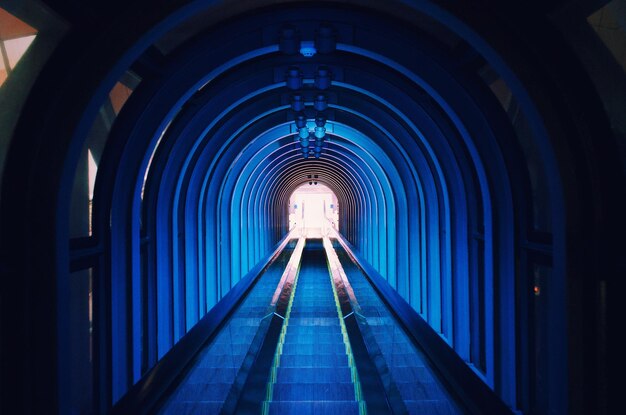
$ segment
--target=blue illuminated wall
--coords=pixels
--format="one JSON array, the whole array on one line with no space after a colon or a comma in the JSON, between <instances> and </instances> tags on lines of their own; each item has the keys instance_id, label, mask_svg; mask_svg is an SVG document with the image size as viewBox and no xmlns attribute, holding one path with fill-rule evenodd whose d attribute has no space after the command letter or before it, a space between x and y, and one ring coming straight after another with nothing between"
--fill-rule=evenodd
<instances>
[{"instance_id":1,"label":"blue illuminated wall","mask_svg":"<svg viewBox=\"0 0 626 415\"><path fill-rule=\"evenodd\" d=\"M357 21L358 14L325 12L330 23L354 25L354 31L369 35L352 37L336 32L334 49L311 58L288 53L266 36L280 36L280 24L291 24L290 13L273 15L274 26L253 17L222 29L229 36L202 35L181 45L151 82L142 82L130 98L109 141L123 143L123 150L110 147L118 162L101 172L101 182L113 182L111 197L101 201L112 214L110 263L117 279L112 280L112 301L130 296L129 308L112 322L113 400L144 372L146 352L149 366L162 356L288 232L287 197L313 173L338 196L341 221L340 231L375 269L390 283L476 372L510 404L514 406L516 385L515 302L513 283L514 205L506 157L517 160L515 136L500 105L478 77L460 87L457 80L464 71L454 66L454 57L434 52L426 40L416 40L409 55L403 45L395 46L386 33L375 29L381 22L366 19ZM302 158L291 102L294 93L303 93L307 117L312 122L313 101L305 98L321 91L327 99L325 145L320 158ZM330 71L331 84L320 90L317 79L321 67ZM144 342L127 353L127 343ZM301 23L304 37L308 26L316 22ZM146 309L152 309L152 319L145 320ZM128 327L133 327L133 338L127 338ZM507 155L500 150L503 144L509 147ZM290 72L296 74L296 81L289 81ZM242 24L250 30L236 31Z\"/></svg>"}]
</instances>

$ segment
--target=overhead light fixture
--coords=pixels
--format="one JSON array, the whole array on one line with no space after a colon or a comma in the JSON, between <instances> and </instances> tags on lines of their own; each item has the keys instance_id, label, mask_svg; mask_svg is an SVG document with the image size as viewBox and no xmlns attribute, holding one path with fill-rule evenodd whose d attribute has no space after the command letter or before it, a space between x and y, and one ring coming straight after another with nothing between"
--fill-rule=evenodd
<instances>
[{"instance_id":1,"label":"overhead light fixture","mask_svg":"<svg viewBox=\"0 0 626 415\"><path fill-rule=\"evenodd\" d=\"M316 138L321 139L325 136L325 131L327 130L323 127L315 127L315 131L314 133Z\"/></svg>"},{"instance_id":2,"label":"overhead light fixture","mask_svg":"<svg viewBox=\"0 0 626 415\"><path fill-rule=\"evenodd\" d=\"M316 96L316 97L313 104L314 108L318 111L323 111L327 109L328 105L326 97L324 94L320 94Z\"/></svg>"},{"instance_id":3,"label":"overhead light fixture","mask_svg":"<svg viewBox=\"0 0 626 415\"><path fill-rule=\"evenodd\" d=\"M329 68L325 66L320 66L317 70L315 78L315 86L317 89L324 90L331 86L331 74Z\"/></svg>"},{"instance_id":4,"label":"overhead light fixture","mask_svg":"<svg viewBox=\"0 0 626 415\"><path fill-rule=\"evenodd\" d=\"M314 151L315 158L319 158L325 145L324 140L326 136L326 117L324 112L328 107L327 95L318 92L327 89L331 84L331 73L329 68L325 66L319 66L316 70L313 88L319 90L312 96L312 101L313 107L317 113L314 120L315 126L312 131L309 131L308 120L305 114L306 109L305 94L301 91L297 91L304 88L310 90L311 85L304 85L302 72L297 66L291 66L287 69L286 78L286 87L297 92L291 94L290 103L291 109L295 112L294 119L298 134L296 140L300 142L302 153L305 159L309 157L310 151L309 147L311 141L315 140ZM316 52L314 42L306 41L301 41L301 52L306 56L313 56ZM287 29L284 30L290 36L293 34Z\"/></svg>"},{"instance_id":5,"label":"overhead light fixture","mask_svg":"<svg viewBox=\"0 0 626 415\"><path fill-rule=\"evenodd\" d=\"M291 98L291 106L292 110L296 112L300 112L304 110L305 108L305 103L303 98L301 94L293 94Z\"/></svg>"},{"instance_id":6,"label":"overhead light fixture","mask_svg":"<svg viewBox=\"0 0 626 415\"><path fill-rule=\"evenodd\" d=\"M299 30L295 26L291 25L286 25L281 28L280 32L279 41L279 50L286 54L293 55L298 53L300 44L300 37Z\"/></svg>"},{"instance_id":7,"label":"overhead light fixture","mask_svg":"<svg viewBox=\"0 0 626 415\"><path fill-rule=\"evenodd\" d=\"M299 129L299 135L301 139L308 139L309 135L309 131L307 127L306 126Z\"/></svg>"},{"instance_id":8,"label":"overhead light fixture","mask_svg":"<svg viewBox=\"0 0 626 415\"><path fill-rule=\"evenodd\" d=\"M306 127L307 123L306 117L303 114L299 113L301 114L297 114L295 120L296 127L299 129L304 128Z\"/></svg>"},{"instance_id":9,"label":"overhead light fixture","mask_svg":"<svg viewBox=\"0 0 626 415\"><path fill-rule=\"evenodd\" d=\"M326 119L324 115L322 114L318 114L315 120L316 126L319 127L324 127L326 123Z\"/></svg>"},{"instance_id":10,"label":"overhead light fixture","mask_svg":"<svg viewBox=\"0 0 626 415\"><path fill-rule=\"evenodd\" d=\"M308 58L312 57L316 54L317 50L313 41L301 41L300 46L300 52L303 56Z\"/></svg>"},{"instance_id":11,"label":"overhead light fixture","mask_svg":"<svg viewBox=\"0 0 626 415\"><path fill-rule=\"evenodd\" d=\"M286 87L292 90L296 90L301 89L303 82L303 77L301 72L299 68L294 66L288 68L286 76Z\"/></svg>"},{"instance_id":12,"label":"overhead light fixture","mask_svg":"<svg viewBox=\"0 0 626 415\"><path fill-rule=\"evenodd\" d=\"M330 24L325 22L320 24L320 25L316 31L316 36L315 43L319 53L325 54L330 53L336 50L336 33L334 27Z\"/></svg>"}]
</instances>

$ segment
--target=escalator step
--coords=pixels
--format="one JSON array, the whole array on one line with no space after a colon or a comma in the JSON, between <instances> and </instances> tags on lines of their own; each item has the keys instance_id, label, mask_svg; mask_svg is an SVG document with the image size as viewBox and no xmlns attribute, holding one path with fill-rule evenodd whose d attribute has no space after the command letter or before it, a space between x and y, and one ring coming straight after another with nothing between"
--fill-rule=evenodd
<instances>
[{"instance_id":1,"label":"escalator step","mask_svg":"<svg viewBox=\"0 0 626 415\"><path fill-rule=\"evenodd\" d=\"M197 364L199 367L210 368L239 368L245 356L246 355L239 355L235 356L230 354L222 354L218 355L210 353L207 353L198 360Z\"/></svg>"},{"instance_id":2,"label":"escalator step","mask_svg":"<svg viewBox=\"0 0 626 415\"><path fill-rule=\"evenodd\" d=\"M330 318L306 317L302 317L295 319L289 321L290 328L292 325L299 326L338 326L339 322L337 316Z\"/></svg>"},{"instance_id":3,"label":"escalator step","mask_svg":"<svg viewBox=\"0 0 626 415\"><path fill-rule=\"evenodd\" d=\"M295 325L290 325L286 335L304 335L317 337L321 337L337 335L341 335L341 326L337 324L333 326L317 326Z\"/></svg>"},{"instance_id":4,"label":"escalator step","mask_svg":"<svg viewBox=\"0 0 626 415\"><path fill-rule=\"evenodd\" d=\"M448 400L447 396L437 384L432 382L424 383L419 383L414 381L412 382L396 382L396 385L402 397L406 400L416 401L425 400Z\"/></svg>"},{"instance_id":5,"label":"escalator step","mask_svg":"<svg viewBox=\"0 0 626 415\"><path fill-rule=\"evenodd\" d=\"M430 370L423 366L417 367L411 367L395 366L393 373L393 379L397 382L435 382L433 375Z\"/></svg>"},{"instance_id":6,"label":"escalator step","mask_svg":"<svg viewBox=\"0 0 626 415\"><path fill-rule=\"evenodd\" d=\"M336 382L347 383L351 382L351 373L348 367L341 368L339 367L328 367L322 368L318 367L308 368L303 367L293 368L289 368L279 367L277 373L277 383L321 383L325 382L332 383Z\"/></svg>"},{"instance_id":7,"label":"escalator step","mask_svg":"<svg viewBox=\"0 0 626 415\"><path fill-rule=\"evenodd\" d=\"M230 327L243 327L258 328L259 322L259 318L243 317L237 315L231 319L228 323L229 328Z\"/></svg>"},{"instance_id":8,"label":"escalator step","mask_svg":"<svg viewBox=\"0 0 626 415\"><path fill-rule=\"evenodd\" d=\"M416 354L389 354L385 356L385 360L388 366L395 367L421 367L426 365L422 357Z\"/></svg>"},{"instance_id":9,"label":"escalator step","mask_svg":"<svg viewBox=\"0 0 626 415\"><path fill-rule=\"evenodd\" d=\"M296 400L313 401L320 401L337 400L342 401L355 399L354 383L343 383L337 382L335 383L276 383L274 386L273 401L292 401Z\"/></svg>"},{"instance_id":10,"label":"escalator step","mask_svg":"<svg viewBox=\"0 0 626 415\"><path fill-rule=\"evenodd\" d=\"M241 355L241 354L245 355L248 351L250 347L250 342L242 344L243 343L230 343L232 344L224 343L215 343L211 345L210 350L212 354L224 354Z\"/></svg>"},{"instance_id":11,"label":"escalator step","mask_svg":"<svg viewBox=\"0 0 626 415\"><path fill-rule=\"evenodd\" d=\"M414 347L410 344L405 342L401 342L393 341L396 339L390 339L390 341L379 341L378 344L379 347L383 353L389 352L395 354L409 354L414 353Z\"/></svg>"},{"instance_id":12,"label":"escalator step","mask_svg":"<svg viewBox=\"0 0 626 415\"><path fill-rule=\"evenodd\" d=\"M186 382L190 384L207 383L211 383L215 382L220 383L229 383L233 382L237 374L238 370L237 368L217 368L195 367L189 372Z\"/></svg>"},{"instance_id":13,"label":"escalator step","mask_svg":"<svg viewBox=\"0 0 626 415\"><path fill-rule=\"evenodd\" d=\"M172 400L177 401L223 401L226 397L232 385L232 382L228 383L185 383L180 385L180 386L172 396Z\"/></svg>"},{"instance_id":14,"label":"escalator step","mask_svg":"<svg viewBox=\"0 0 626 415\"><path fill-rule=\"evenodd\" d=\"M214 345L215 344L245 344L250 345L256 333L248 331L244 332L235 333L231 336L224 336L221 338L216 338Z\"/></svg>"},{"instance_id":15,"label":"escalator step","mask_svg":"<svg viewBox=\"0 0 626 415\"><path fill-rule=\"evenodd\" d=\"M351 260L343 249L339 248L337 252L361 308L361 313L365 316L372 338L367 338L375 343L380 351L395 385L409 413L417 415L453 415L462 414L436 377L421 350L414 346L404 329L390 312L365 276Z\"/></svg>"},{"instance_id":16,"label":"escalator step","mask_svg":"<svg viewBox=\"0 0 626 415\"><path fill-rule=\"evenodd\" d=\"M166 415L185 415L208 414L214 414L218 413L224 403L221 401L178 401L172 403L163 409L161 414Z\"/></svg>"},{"instance_id":17,"label":"escalator step","mask_svg":"<svg viewBox=\"0 0 626 415\"><path fill-rule=\"evenodd\" d=\"M293 333L288 330L285 339L285 343L306 344L323 344L325 345L330 344L343 343L340 330L338 332L331 335L316 335L307 334Z\"/></svg>"},{"instance_id":18,"label":"escalator step","mask_svg":"<svg viewBox=\"0 0 626 415\"><path fill-rule=\"evenodd\" d=\"M348 367L348 356L344 353L342 354L311 355L282 355L280 359L280 367L284 368L287 367Z\"/></svg>"},{"instance_id":19,"label":"escalator step","mask_svg":"<svg viewBox=\"0 0 626 415\"><path fill-rule=\"evenodd\" d=\"M311 317L332 318L337 319L337 309L325 309L327 310L317 308L314 310L305 310L294 308L291 312L291 318Z\"/></svg>"},{"instance_id":20,"label":"escalator step","mask_svg":"<svg viewBox=\"0 0 626 415\"><path fill-rule=\"evenodd\" d=\"M319 414L328 415L359 415L359 410L358 403L354 401L282 401L280 402L271 402L269 409L270 409L269 413L279 415L289 414L308 415L315 415Z\"/></svg>"},{"instance_id":21,"label":"escalator step","mask_svg":"<svg viewBox=\"0 0 626 415\"><path fill-rule=\"evenodd\" d=\"M456 409L446 400L405 400L405 404L410 415L422 415L426 414L441 415L459 415L463 413Z\"/></svg>"},{"instance_id":22,"label":"escalator step","mask_svg":"<svg viewBox=\"0 0 626 415\"><path fill-rule=\"evenodd\" d=\"M345 354L345 345L340 336L337 343L321 344L322 343L312 344L305 344L285 343L283 346L283 355L313 355L336 354Z\"/></svg>"}]
</instances>

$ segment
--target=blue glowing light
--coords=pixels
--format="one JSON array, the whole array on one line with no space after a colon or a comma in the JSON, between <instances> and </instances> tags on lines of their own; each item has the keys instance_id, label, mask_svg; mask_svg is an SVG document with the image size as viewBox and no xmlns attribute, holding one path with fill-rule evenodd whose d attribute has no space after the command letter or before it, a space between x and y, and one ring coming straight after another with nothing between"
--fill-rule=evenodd
<instances>
[{"instance_id":1,"label":"blue glowing light","mask_svg":"<svg viewBox=\"0 0 626 415\"><path fill-rule=\"evenodd\" d=\"M323 138L325 135L326 129L323 127L316 127L315 130L315 137L318 138Z\"/></svg>"},{"instance_id":2,"label":"blue glowing light","mask_svg":"<svg viewBox=\"0 0 626 415\"><path fill-rule=\"evenodd\" d=\"M299 129L299 136L303 139L305 139L309 137L309 131L307 127L303 127Z\"/></svg>"},{"instance_id":3,"label":"blue glowing light","mask_svg":"<svg viewBox=\"0 0 626 415\"><path fill-rule=\"evenodd\" d=\"M298 114L295 119L296 127L299 129L306 127L307 123L306 117L302 114Z\"/></svg>"},{"instance_id":4,"label":"blue glowing light","mask_svg":"<svg viewBox=\"0 0 626 415\"><path fill-rule=\"evenodd\" d=\"M317 89L324 90L330 86L331 82L331 74L329 68L325 66L320 66L317 71L315 78L315 86Z\"/></svg>"},{"instance_id":5,"label":"blue glowing light","mask_svg":"<svg viewBox=\"0 0 626 415\"><path fill-rule=\"evenodd\" d=\"M298 67L291 67L287 69L286 81L286 87L292 90L297 90L301 88L303 83L302 74Z\"/></svg>"},{"instance_id":6,"label":"blue glowing light","mask_svg":"<svg viewBox=\"0 0 626 415\"><path fill-rule=\"evenodd\" d=\"M317 50L313 41L302 41L301 44L300 49L300 53L305 57L311 57L315 55L317 51Z\"/></svg>"},{"instance_id":7,"label":"blue glowing light","mask_svg":"<svg viewBox=\"0 0 626 415\"><path fill-rule=\"evenodd\" d=\"M314 106L315 110L319 111L323 111L327 109L328 105L325 94L319 94L316 98L314 102Z\"/></svg>"},{"instance_id":8,"label":"blue glowing light","mask_svg":"<svg viewBox=\"0 0 626 415\"><path fill-rule=\"evenodd\" d=\"M299 112L303 111L305 107L305 103L302 97L302 95L298 94L294 94L291 98L291 107L293 111Z\"/></svg>"}]
</instances>

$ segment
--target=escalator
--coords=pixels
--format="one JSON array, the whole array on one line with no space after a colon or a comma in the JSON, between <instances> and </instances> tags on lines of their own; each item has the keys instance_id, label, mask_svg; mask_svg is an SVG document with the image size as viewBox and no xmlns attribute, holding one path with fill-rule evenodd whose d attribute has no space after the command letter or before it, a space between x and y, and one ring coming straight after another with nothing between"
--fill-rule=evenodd
<instances>
[{"instance_id":1,"label":"escalator","mask_svg":"<svg viewBox=\"0 0 626 415\"><path fill-rule=\"evenodd\" d=\"M464 413L435 375L423 353L414 345L362 272L341 246L328 240L301 238L296 246L294 241L288 245L258 279L236 309L200 351L184 373L158 404L158 414L215 414L219 413L292 414L302 415L313 414L336 415L394 413L454 415Z\"/></svg>"},{"instance_id":2,"label":"escalator","mask_svg":"<svg viewBox=\"0 0 626 415\"><path fill-rule=\"evenodd\" d=\"M350 363L352 359L349 346L343 334L341 316L336 304L332 281L329 276L324 249L320 240L309 240L302 255L300 271L298 275L292 305L285 320L285 334L279 345L273 369L275 381L270 383L270 391L264 406L265 412L273 414L295 413L299 414L322 413L330 415L339 414L359 414L359 404L357 400L358 386L355 367Z\"/></svg>"},{"instance_id":3,"label":"escalator","mask_svg":"<svg viewBox=\"0 0 626 415\"><path fill-rule=\"evenodd\" d=\"M361 331L369 330L369 343L378 349L379 353L395 385L397 393L409 414L457 414L462 413L431 369L427 358L421 350L414 345L398 322L394 317L365 276L340 245L335 244L335 250L339 260L357 297L361 316Z\"/></svg>"},{"instance_id":4,"label":"escalator","mask_svg":"<svg viewBox=\"0 0 626 415\"><path fill-rule=\"evenodd\" d=\"M244 360L259 329L259 321L267 315L268 302L277 286L294 250L295 243L291 242L285 247L274 261L261 276L257 282L218 333L198 354L174 390L163 403L160 413L165 414L217 414L222 408L237 377L244 365Z\"/></svg>"}]
</instances>

